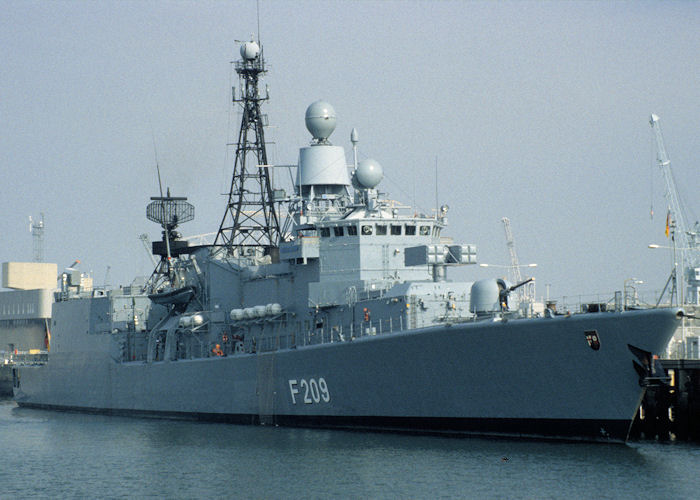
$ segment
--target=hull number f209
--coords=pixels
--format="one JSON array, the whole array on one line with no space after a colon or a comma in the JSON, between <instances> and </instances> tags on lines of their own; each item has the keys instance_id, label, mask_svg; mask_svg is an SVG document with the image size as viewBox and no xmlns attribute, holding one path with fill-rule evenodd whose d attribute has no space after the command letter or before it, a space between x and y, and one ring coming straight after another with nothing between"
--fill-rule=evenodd
<instances>
[{"instance_id":1,"label":"hull number f209","mask_svg":"<svg viewBox=\"0 0 700 500\"><path fill-rule=\"evenodd\" d=\"M292 403L297 405L297 398L305 404L329 403L331 398L327 383L324 378L311 378L309 379L290 379L288 380Z\"/></svg>"}]
</instances>

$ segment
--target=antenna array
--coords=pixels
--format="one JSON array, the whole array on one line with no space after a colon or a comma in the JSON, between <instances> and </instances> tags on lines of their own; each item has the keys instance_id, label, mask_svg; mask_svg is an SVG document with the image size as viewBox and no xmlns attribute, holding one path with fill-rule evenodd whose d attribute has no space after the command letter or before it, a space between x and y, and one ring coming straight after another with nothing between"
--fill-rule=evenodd
<instances>
[{"instance_id":1,"label":"antenna array","mask_svg":"<svg viewBox=\"0 0 700 500\"><path fill-rule=\"evenodd\" d=\"M258 87L260 76L266 72L262 51L256 41L252 40L241 45L241 59L235 63L235 69L239 76L240 84L240 97L236 98L234 89L233 102L239 104L243 110L237 145L232 179L225 213L222 219L214 244L227 248L229 254L244 255L244 247L260 249L266 254L272 254L272 249L278 246L280 235L280 225L278 215L275 209L271 173L267 167L268 163L264 133L266 117L261 111L261 103L269 99L268 91L263 97Z\"/></svg>"},{"instance_id":2,"label":"antenna array","mask_svg":"<svg viewBox=\"0 0 700 500\"><path fill-rule=\"evenodd\" d=\"M44 262L44 214L41 212L39 220L35 222L31 216L29 217L30 229L33 239L33 262Z\"/></svg>"}]
</instances>

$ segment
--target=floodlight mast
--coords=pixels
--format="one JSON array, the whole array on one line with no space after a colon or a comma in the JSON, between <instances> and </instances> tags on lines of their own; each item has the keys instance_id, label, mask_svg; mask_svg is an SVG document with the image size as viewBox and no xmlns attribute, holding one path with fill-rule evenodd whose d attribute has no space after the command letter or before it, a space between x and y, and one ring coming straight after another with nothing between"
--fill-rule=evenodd
<instances>
[{"instance_id":1,"label":"floodlight mast","mask_svg":"<svg viewBox=\"0 0 700 500\"><path fill-rule=\"evenodd\" d=\"M268 91L263 97L258 89L259 77L266 72L262 49L251 37L251 41L242 44L240 51L241 59L235 63L235 69L239 76L240 84L240 98L236 98L234 89L233 102L241 105L242 113L233 172L226 209L216 236L214 245L226 248L228 255L244 256L243 248L247 247L261 250L263 255L273 254L273 249L278 247L280 236L280 221L274 203L272 173L268 166L264 134L265 116L261 111L261 103L269 99ZM254 160L249 162L249 155Z\"/></svg>"}]
</instances>

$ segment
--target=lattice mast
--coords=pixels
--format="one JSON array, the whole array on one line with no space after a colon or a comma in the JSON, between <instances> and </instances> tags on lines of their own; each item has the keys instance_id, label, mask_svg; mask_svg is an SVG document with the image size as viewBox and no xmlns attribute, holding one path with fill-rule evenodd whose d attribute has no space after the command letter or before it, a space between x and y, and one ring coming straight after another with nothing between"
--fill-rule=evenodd
<instances>
[{"instance_id":1,"label":"lattice mast","mask_svg":"<svg viewBox=\"0 0 700 500\"><path fill-rule=\"evenodd\" d=\"M38 221L33 220L32 216L29 217L29 228L33 238L33 262L44 262L44 215L42 212Z\"/></svg>"},{"instance_id":2,"label":"lattice mast","mask_svg":"<svg viewBox=\"0 0 700 500\"><path fill-rule=\"evenodd\" d=\"M272 179L268 165L264 132L264 116L261 112L261 104L269 99L269 92L262 96L258 86L260 77L266 72L264 58L259 44L252 40L243 44L240 49L241 59L235 63L235 69L239 76L240 86L240 97L236 99L235 88L233 94L233 103L239 103L242 109L242 116L237 145L233 173L226 210L213 245L226 247L229 254L240 254L243 247L255 247L263 249L263 254L269 254L272 248L278 247L280 235L280 225L278 215L274 205Z\"/></svg>"}]
</instances>

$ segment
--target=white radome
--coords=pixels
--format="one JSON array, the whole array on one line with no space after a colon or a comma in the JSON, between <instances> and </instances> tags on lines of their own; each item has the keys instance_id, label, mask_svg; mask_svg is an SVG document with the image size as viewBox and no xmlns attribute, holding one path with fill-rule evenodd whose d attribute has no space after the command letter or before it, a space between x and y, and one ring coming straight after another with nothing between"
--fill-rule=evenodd
<instances>
[{"instance_id":1,"label":"white radome","mask_svg":"<svg viewBox=\"0 0 700 500\"><path fill-rule=\"evenodd\" d=\"M373 189L380 183L383 178L383 169L377 161L372 159L366 159L359 162L355 175L356 179L362 187L369 189Z\"/></svg>"},{"instance_id":2,"label":"white radome","mask_svg":"<svg viewBox=\"0 0 700 500\"><path fill-rule=\"evenodd\" d=\"M306 111L305 120L306 126L308 130L314 138L320 141L324 141L332 134L336 127L336 114L332 105L322 100L319 100L309 105Z\"/></svg>"},{"instance_id":3,"label":"white radome","mask_svg":"<svg viewBox=\"0 0 700 500\"><path fill-rule=\"evenodd\" d=\"M258 44L254 41L250 41L242 44L240 48L240 53L242 58L246 60L253 60L258 56L260 52L260 48Z\"/></svg>"}]
</instances>

